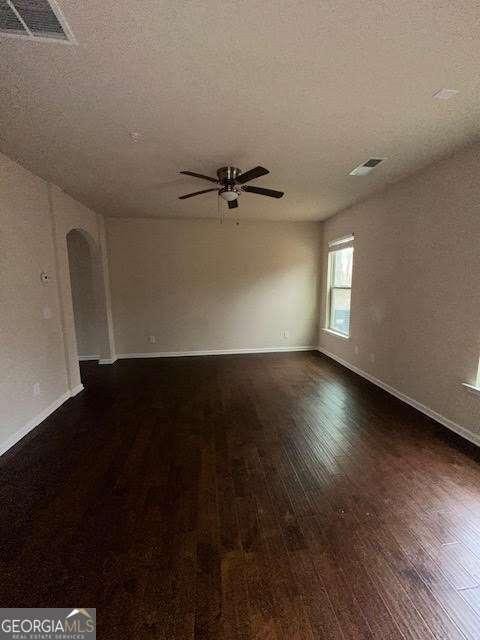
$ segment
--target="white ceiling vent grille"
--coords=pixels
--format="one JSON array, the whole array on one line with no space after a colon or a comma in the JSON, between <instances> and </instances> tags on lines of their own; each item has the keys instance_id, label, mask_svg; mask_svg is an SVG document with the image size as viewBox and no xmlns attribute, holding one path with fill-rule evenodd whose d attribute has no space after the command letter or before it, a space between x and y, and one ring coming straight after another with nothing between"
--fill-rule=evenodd
<instances>
[{"instance_id":1,"label":"white ceiling vent grille","mask_svg":"<svg viewBox=\"0 0 480 640\"><path fill-rule=\"evenodd\" d=\"M365 162L358 166L349 173L349 175L358 176L364 176L369 174L375 167L387 158L370 158Z\"/></svg>"},{"instance_id":2,"label":"white ceiling vent grille","mask_svg":"<svg viewBox=\"0 0 480 640\"><path fill-rule=\"evenodd\" d=\"M55 41L72 44L76 42L72 33L55 0L0 0L0 36L20 37L32 40Z\"/></svg>"}]
</instances>

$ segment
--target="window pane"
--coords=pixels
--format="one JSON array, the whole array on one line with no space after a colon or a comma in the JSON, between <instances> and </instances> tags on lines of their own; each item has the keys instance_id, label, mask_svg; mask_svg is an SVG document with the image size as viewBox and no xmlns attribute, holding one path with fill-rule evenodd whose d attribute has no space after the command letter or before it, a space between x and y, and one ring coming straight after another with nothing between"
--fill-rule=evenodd
<instances>
[{"instance_id":1,"label":"window pane","mask_svg":"<svg viewBox=\"0 0 480 640\"><path fill-rule=\"evenodd\" d=\"M331 288L330 321L330 328L344 334L349 335L350 323L350 311L351 289L339 289Z\"/></svg>"},{"instance_id":2,"label":"window pane","mask_svg":"<svg viewBox=\"0 0 480 640\"><path fill-rule=\"evenodd\" d=\"M332 286L351 286L352 278L353 247L350 247L338 250L333 253L333 257Z\"/></svg>"}]
</instances>

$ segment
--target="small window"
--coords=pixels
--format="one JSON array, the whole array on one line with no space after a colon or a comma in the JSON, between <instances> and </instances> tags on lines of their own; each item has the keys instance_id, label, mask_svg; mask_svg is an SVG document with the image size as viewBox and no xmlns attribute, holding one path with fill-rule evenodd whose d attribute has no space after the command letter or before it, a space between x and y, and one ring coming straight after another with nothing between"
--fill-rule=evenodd
<instances>
[{"instance_id":1,"label":"small window","mask_svg":"<svg viewBox=\"0 0 480 640\"><path fill-rule=\"evenodd\" d=\"M350 316L353 261L353 235L349 237L334 241L329 244L328 267L327 310L327 317L326 328L347 337L350 335Z\"/></svg>"}]
</instances>

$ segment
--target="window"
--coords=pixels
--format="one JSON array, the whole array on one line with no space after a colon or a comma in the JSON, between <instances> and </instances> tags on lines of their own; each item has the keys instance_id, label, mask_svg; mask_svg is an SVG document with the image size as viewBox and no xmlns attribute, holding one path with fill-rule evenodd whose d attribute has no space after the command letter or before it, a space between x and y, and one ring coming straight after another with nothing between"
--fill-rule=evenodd
<instances>
[{"instance_id":1,"label":"window","mask_svg":"<svg viewBox=\"0 0 480 640\"><path fill-rule=\"evenodd\" d=\"M353 260L353 236L329 242L328 267L327 310L327 317L326 328L342 335L348 337L350 333L350 317L351 295Z\"/></svg>"}]
</instances>

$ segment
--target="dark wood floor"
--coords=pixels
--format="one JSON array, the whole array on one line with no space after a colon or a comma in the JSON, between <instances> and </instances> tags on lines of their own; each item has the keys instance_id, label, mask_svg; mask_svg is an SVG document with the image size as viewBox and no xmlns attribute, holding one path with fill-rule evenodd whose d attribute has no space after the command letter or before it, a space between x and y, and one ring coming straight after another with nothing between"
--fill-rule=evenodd
<instances>
[{"instance_id":1,"label":"dark wood floor","mask_svg":"<svg viewBox=\"0 0 480 640\"><path fill-rule=\"evenodd\" d=\"M83 366L86 391L72 399L0 460L0 606L96 607L100 638L173 640L300 639L480 639L480 467L478 451L413 410L317 353L120 361L111 367Z\"/></svg>"}]
</instances>

